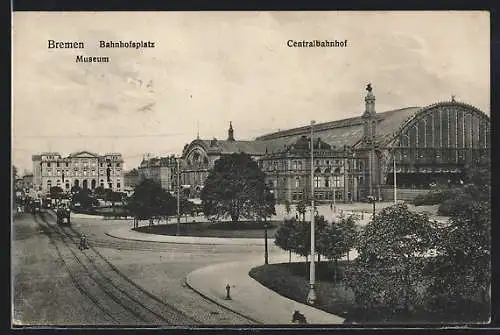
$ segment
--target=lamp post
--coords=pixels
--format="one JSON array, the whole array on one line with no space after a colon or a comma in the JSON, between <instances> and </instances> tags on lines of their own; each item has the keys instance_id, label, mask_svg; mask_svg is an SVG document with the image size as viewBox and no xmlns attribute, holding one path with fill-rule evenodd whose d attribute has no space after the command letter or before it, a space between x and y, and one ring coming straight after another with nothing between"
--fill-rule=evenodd
<instances>
[{"instance_id":1,"label":"lamp post","mask_svg":"<svg viewBox=\"0 0 500 335\"><path fill-rule=\"evenodd\" d=\"M177 228L176 235L179 236L180 234L180 157L177 157L176 161L177 169L176 167L177 177Z\"/></svg>"},{"instance_id":2,"label":"lamp post","mask_svg":"<svg viewBox=\"0 0 500 335\"><path fill-rule=\"evenodd\" d=\"M393 152L393 177L394 199L394 203L396 206L397 202L397 183L396 164L396 147ZM407 138L408 142L408 147L409 145L409 136L405 134L401 134L401 136ZM401 141L398 143L400 144L399 147L401 147Z\"/></svg>"},{"instance_id":3,"label":"lamp post","mask_svg":"<svg viewBox=\"0 0 500 335\"><path fill-rule=\"evenodd\" d=\"M397 185L396 168L396 156L394 151L393 156L393 174L394 192L394 205L398 204L397 203Z\"/></svg>"},{"instance_id":4,"label":"lamp post","mask_svg":"<svg viewBox=\"0 0 500 335\"><path fill-rule=\"evenodd\" d=\"M315 283L315 226L314 193L314 148L313 133L315 121L313 120L311 123L311 154L310 152L311 158L311 244L310 271L310 277L309 290L307 298L307 303L312 305L316 302Z\"/></svg>"},{"instance_id":5,"label":"lamp post","mask_svg":"<svg viewBox=\"0 0 500 335\"><path fill-rule=\"evenodd\" d=\"M264 230L265 248L265 255L264 253L265 261L266 266L268 263L268 232L267 217L267 213L265 213L264 220ZM272 190L271 193L273 193Z\"/></svg>"},{"instance_id":6,"label":"lamp post","mask_svg":"<svg viewBox=\"0 0 500 335\"><path fill-rule=\"evenodd\" d=\"M371 202L373 206L373 218L375 215L375 206L376 198L372 195L371 195L367 197L370 203Z\"/></svg>"}]
</instances>

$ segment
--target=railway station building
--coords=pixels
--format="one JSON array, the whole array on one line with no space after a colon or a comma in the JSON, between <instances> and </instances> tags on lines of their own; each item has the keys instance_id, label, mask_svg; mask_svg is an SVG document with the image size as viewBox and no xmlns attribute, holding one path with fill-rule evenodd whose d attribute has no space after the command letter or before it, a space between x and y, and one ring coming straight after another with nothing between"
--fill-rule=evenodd
<instances>
[{"instance_id":1,"label":"railway station building","mask_svg":"<svg viewBox=\"0 0 500 335\"><path fill-rule=\"evenodd\" d=\"M382 112L376 112L376 100L372 87L368 84L364 104L364 111L357 117L294 128L260 136L253 140L235 140L233 127L230 123L227 140L203 140L198 138L185 145L182 155L182 183L192 188L195 197L203 187L203 182L217 159L224 155L241 152L245 152L253 157L266 174L267 181L279 204L285 201L296 202L311 195L311 169L314 169L315 199L321 202L363 201L370 195L381 201L392 201L395 175L398 199L407 200L427 191L434 185L460 183L467 168L490 164L490 118L476 107L456 100L444 101L421 107L408 107ZM313 133L313 164L310 155L311 129Z\"/></svg>"}]
</instances>

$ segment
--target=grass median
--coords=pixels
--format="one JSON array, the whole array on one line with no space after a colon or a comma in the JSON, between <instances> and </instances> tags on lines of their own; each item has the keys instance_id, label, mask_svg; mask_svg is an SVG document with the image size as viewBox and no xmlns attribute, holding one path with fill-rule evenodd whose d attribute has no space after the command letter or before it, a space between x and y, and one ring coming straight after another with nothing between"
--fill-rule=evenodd
<instances>
[{"instance_id":1,"label":"grass median","mask_svg":"<svg viewBox=\"0 0 500 335\"><path fill-rule=\"evenodd\" d=\"M317 300L315 307L329 313L337 315L346 319L345 323L368 324L420 324L431 323L435 324L473 322L478 319L473 315L489 315L488 306L481 305L473 306L456 306L448 304L448 308L441 311L436 311L421 309L415 309L410 313L398 311L391 308L384 308L380 307L367 310L363 310L357 305L353 291L346 284L344 272L350 264L346 261L339 261L336 274L332 262L325 261L316 263L316 292ZM250 270L249 275L263 285L281 295L303 304L307 304L306 300L309 288L309 263L301 262L285 263L263 265Z\"/></svg>"}]
</instances>

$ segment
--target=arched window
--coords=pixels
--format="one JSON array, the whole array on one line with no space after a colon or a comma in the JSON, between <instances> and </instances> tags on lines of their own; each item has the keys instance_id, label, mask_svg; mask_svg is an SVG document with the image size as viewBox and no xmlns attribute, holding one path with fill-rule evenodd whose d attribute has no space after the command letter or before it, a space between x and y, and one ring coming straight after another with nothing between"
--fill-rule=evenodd
<instances>
[{"instance_id":1,"label":"arched window","mask_svg":"<svg viewBox=\"0 0 500 335\"><path fill-rule=\"evenodd\" d=\"M295 187L298 188L300 187L300 179L301 178L297 177L295 179Z\"/></svg>"},{"instance_id":2,"label":"arched window","mask_svg":"<svg viewBox=\"0 0 500 335\"><path fill-rule=\"evenodd\" d=\"M320 178L319 176L315 176L315 187L318 188L320 187Z\"/></svg>"}]
</instances>

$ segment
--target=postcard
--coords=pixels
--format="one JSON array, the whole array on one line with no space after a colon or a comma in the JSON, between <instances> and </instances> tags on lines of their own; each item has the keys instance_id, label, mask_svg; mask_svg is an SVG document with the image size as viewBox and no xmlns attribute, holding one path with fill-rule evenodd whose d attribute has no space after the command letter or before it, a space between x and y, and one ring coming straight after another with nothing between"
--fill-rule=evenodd
<instances>
[{"instance_id":1,"label":"postcard","mask_svg":"<svg viewBox=\"0 0 500 335\"><path fill-rule=\"evenodd\" d=\"M12 120L12 234L11 255L12 327L85 326L121 327L294 326L348 327L352 325L481 324L490 322L491 133L490 108L490 17L487 11L234 11L166 12L14 12L12 35L13 97Z\"/></svg>"}]
</instances>

